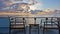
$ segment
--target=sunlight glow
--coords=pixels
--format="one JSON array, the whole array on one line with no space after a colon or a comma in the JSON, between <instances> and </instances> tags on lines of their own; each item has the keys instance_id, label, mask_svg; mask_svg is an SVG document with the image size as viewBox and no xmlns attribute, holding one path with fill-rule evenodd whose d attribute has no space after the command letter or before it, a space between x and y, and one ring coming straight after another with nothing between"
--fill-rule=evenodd
<instances>
[{"instance_id":1,"label":"sunlight glow","mask_svg":"<svg viewBox=\"0 0 60 34\"><path fill-rule=\"evenodd\" d=\"M30 8L30 10L41 10L42 8L42 4L34 4L36 5L31 5Z\"/></svg>"}]
</instances>

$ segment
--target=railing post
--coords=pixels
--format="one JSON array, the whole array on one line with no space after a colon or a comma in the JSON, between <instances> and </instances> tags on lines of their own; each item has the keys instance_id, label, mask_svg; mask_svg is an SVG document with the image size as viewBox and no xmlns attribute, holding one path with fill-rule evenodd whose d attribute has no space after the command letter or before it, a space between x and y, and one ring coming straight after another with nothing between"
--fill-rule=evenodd
<instances>
[{"instance_id":1,"label":"railing post","mask_svg":"<svg viewBox=\"0 0 60 34\"><path fill-rule=\"evenodd\" d=\"M35 22L34 24L36 24L36 18L34 18Z\"/></svg>"},{"instance_id":2,"label":"railing post","mask_svg":"<svg viewBox=\"0 0 60 34\"><path fill-rule=\"evenodd\" d=\"M53 24L52 23L54 22L52 22L53 18L54 17L51 17L51 27Z\"/></svg>"},{"instance_id":3,"label":"railing post","mask_svg":"<svg viewBox=\"0 0 60 34\"><path fill-rule=\"evenodd\" d=\"M8 16L10 24L9 27L9 34L11 34L11 26L10 17Z\"/></svg>"},{"instance_id":4,"label":"railing post","mask_svg":"<svg viewBox=\"0 0 60 34\"><path fill-rule=\"evenodd\" d=\"M58 18L57 17L58 23L59 34L60 34L60 19Z\"/></svg>"},{"instance_id":5,"label":"railing post","mask_svg":"<svg viewBox=\"0 0 60 34\"><path fill-rule=\"evenodd\" d=\"M59 32L59 34L60 34L60 26L58 21Z\"/></svg>"},{"instance_id":6,"label":"railing post","mask_svg":"<svg viewBox=\"0 0 60 34\"><path fill-rule=\"evenodd\" d=\"M46 17L43 28L43 34L46 32L44 32L45 30L46 25L47 27L47 22L48 18Z\"/></svg>"},{"instance_id":7,"label":"railing post","mask_svg":"<svg viewBox=\"0 0 60 34\"><path fill-rule=\"evenodd\" d=\"M24 28L26 28L25 25L25 18L23 18L23 20ZM26 34L26 29L25 29L24 30L24 34Z\"/></svg>"},{"instance_id":8,"label":"railing post","mask_svg":"<svg viewBox=\"0 0 60 34\"><path fill-rule=\"evenodd\" d=\"M46 16L46 22L45 26L47 26L47 22L48 18Z\"/></svg>"}]
</instances>

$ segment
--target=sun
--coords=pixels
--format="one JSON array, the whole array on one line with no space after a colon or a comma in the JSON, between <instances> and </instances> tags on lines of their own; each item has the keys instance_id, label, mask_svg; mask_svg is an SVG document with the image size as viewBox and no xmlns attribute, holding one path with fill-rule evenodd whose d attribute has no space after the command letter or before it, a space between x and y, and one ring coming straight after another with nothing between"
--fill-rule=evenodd
<instances>
[{"instance_id":1,"label":"sun","mask_svg":"<svg viewBox=\"0 0 60 34\"><path fill-rule=\"evenodd\" d=\"M37 4L29 6L30 8L30 10L38 10L42 9L42 4Z\"/></svg>"},{"instance_id":2,"label":"sun","mask_svg":"<svg viewBox=\"0 0 60 34\"><path fill-rule=\"evenodd\" d=\"M30 10L36 10L36 8L33 4L31 7L30 5Z\"/></svg>"}]
</instances>

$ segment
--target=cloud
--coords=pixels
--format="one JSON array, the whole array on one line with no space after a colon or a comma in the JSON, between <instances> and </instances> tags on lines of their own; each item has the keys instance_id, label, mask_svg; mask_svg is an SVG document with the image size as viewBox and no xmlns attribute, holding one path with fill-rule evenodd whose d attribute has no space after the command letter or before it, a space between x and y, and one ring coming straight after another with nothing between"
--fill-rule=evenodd
<instances>
[{"instance_id":1,"label":"cloud","mask_svg":"<svg viewBox=\"0 0 60 34\"><path fill-rule=\"evenodd\" d=\"M42 4L35 4L30 6L30 10L41 10L42 8Z\"/></svg>"},{"instance_id":2,"label":"cloud","mask_svg":"<svg viewBox=\"0 0 60 34\"><path fill-rule=\"evenodd\" d=\"M10 0L11 2L16 3L21 3L23 1L21 0Z\"/></svg>"},{"instance_id":3,"label":"cloud","mask_svg":"<svg viewBox=\"0 0 60 34\"><path fill-rule=\"evenodd\" d=\"M7 1L3 0L0 0L0 1L4 1L2 3L4 4L0 6L3 6L1 7L0 8L5 7L2 9L8 9L10 5L17 3L29 3L27 2L23 0L24 1L20 1L10 0L5 0ZM31 9L29 10L40 10L42 8L42 4L41 3L37 3L35 4L30 6Z\"/></svg>"}]
</instances>

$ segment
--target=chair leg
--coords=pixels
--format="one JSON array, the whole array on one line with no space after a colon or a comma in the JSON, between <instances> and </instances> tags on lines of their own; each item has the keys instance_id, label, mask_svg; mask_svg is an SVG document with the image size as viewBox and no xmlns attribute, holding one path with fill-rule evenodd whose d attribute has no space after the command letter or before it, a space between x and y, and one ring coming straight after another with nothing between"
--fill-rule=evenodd
<instances>
[{"instance_id":1,"label":"chair leg","mask_svg":"<svg viewBox=\"0 0 60 34\"><path fill-rule=\"evenodd\" d=\"M38 27L38 34L39 34L40 28L39 30L39 25Z\"/></svg>"},{"instance_id":2,"label":"chair leg","mask_svg":"<svg viewBox=\"0 0 60 34\"><path fill-rule=\"evenodd\" d=\"M46 30L43 28L43 34L46 33L44 31Z\"/></svg>"},{"instance_id":3,"label":"chair leg","mask_svg":"<svg viewBox=\"0 0 60 34\"><path fill-rule=\"evenodd\" d=\"M59 34L60 34L60 28L59 30Z\"/></svg>"},{"instance_id":4,"label":"chair leg","mask_svg":"<svg viewBox=\"0 0 60 34\"><path fill-rule=\"evenodd\" d=\"M26 34L26 29L24 29L24 34Z\"/></svg>"},{"instance_id":5,"label":"chair leg","mask_svg":"<svg viewBox=\"0 0 60 34\"><path fill-rule=\"evenodd\" d=\"M29 24L29 34L31 34L31 28Z\"/></svg>"}]
</instances>

